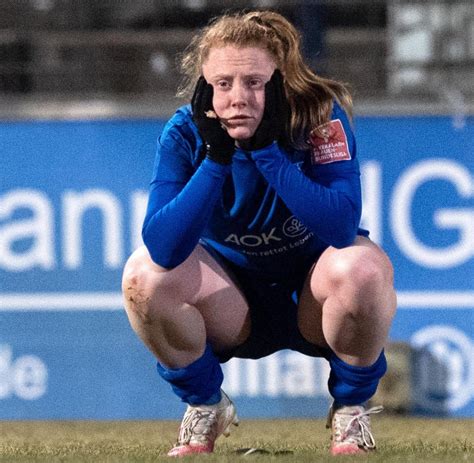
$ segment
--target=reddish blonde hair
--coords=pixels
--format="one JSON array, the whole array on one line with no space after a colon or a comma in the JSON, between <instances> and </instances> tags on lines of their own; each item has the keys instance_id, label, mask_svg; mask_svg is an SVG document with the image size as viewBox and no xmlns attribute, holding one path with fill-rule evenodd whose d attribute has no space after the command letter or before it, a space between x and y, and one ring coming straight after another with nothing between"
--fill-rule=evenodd
<instances>
[{"instance_id":1,"label":"reddish blonde hair","mask_svg":"<svg viewBox=\"0 0 474 463\"><path fill-rule=\"evenodd\" d=\"M291 142L295 147L308 148L307 141L310 132L330 119L334 99L338 101L350 116L352 115L352 98L346 86L339 82L321 77L314 73L304 61L301 50L301 42L300 35L296 29L288 20L278 13L270 11L252 11L224 15L214 19L194 37L181 59L181 67L184 77L183 83L178 90L178 96L190 96L202 71L202 65L207 60L211 48L232 45L238 47L256 46L264 49L271 55L284 77L284 85L291 111L291 121L288 130Z\"/></svg>"}]
</instances>

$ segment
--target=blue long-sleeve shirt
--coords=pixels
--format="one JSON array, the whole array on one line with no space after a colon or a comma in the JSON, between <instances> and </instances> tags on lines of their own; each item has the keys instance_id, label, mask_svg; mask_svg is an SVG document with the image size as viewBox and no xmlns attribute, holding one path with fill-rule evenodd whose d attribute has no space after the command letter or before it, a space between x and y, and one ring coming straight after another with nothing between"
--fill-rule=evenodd
<instances>
[{"instance_id":1,"label":"blue long-sleeve shirt","mask_svg":"<svg viewBox=\"0 0 474 463\"><path fill-rule=\"evenodd\" d=\"M181 107L166 125L159 139L147 211L143 227L143 240L155 262L165 268L172 268L184 262L201 239L235 264L272 277L281 277L292 274L299 268L307 268L328 245L340 248L350 245L357 234L368 234L359 228L361 209L360 175L353 132L344 111L335 102L332 117L339 129L339 141L319 139L313 150L285 152L276 143L263 149L249 153L237 148L231 166L223 166L209 159L202 160L202 142L192 118L189 106Z\"/></svg>"}]
</instances>

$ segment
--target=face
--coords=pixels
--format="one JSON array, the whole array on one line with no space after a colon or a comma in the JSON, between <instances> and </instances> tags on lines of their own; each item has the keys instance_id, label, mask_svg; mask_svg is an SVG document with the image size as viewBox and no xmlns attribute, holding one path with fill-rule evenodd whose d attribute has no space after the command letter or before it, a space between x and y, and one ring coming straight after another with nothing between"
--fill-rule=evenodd
<instances>
[{"instance_id":1,"label":"face","mask_svg":"<svg viewBox=\"0 0 474 463\"><path fill-rule=\"evenodd\" d=\"M230 136L237 140L245 140L250 138L258 127L263 115L265 101L265 83L269 81L276 67L275 62L267 51L258 47L250 47L238 48L233 45L210 49L208 58L202 66L203 75L207 82L213 86L214 93L213 104L216 114L227 129Z\"/></svg>"}]
</instances>

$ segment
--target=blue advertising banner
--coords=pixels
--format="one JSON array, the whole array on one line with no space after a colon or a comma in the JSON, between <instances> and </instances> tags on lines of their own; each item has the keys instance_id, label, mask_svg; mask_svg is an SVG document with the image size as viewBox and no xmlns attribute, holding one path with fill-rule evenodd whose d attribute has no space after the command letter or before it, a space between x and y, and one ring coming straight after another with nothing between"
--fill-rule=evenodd
<instances>
[{"instance_id":1,"label":"blue advertising banner","mask_svg":"<svg viewBox=\"0 0 474 463\"><path fill-rule=\"evenodd\" d=\"M153 164L156 139L163 126L162 120L106 120L98 121L40 121L6 122L0 124L1 171L0 176L0 419L105 419L180 418L184 407L157 376L153 358L133 333L122 308L120 289L121 271L128 255L141 244L140 229L146 205L147 187ZM474 416L474 185L472 173L474 154L474 118L468 117L462 126L455 126L450 118L441 116L405 117L359 117L355 122L362 173L364 203L363 226L370 229L372 238L384 247L395 265L399 308L391 333L391 340L409 342L414 352L412 370L413 412L454 416ZM233 359L224 365L226 390L235 400L241 417L324 416L329 402L326 385L328 370L326 362L285 350L259 361Z\"/></svg>"}]
</instances>

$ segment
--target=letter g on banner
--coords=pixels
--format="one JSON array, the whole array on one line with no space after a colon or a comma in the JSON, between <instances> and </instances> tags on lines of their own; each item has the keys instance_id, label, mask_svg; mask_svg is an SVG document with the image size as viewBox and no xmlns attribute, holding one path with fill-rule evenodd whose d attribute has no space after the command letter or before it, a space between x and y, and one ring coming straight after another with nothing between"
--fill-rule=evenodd
<instances>
[{"instance_id":1,"label":"letter g on banner","mask_svg":"<svg viewBox=\"0 0 474 463\"><path fill-rule=\"evenodd\" d=\"M413 261L429 268L448 268L461 265L470 259L474 253L474 210L465 208L453 209L440 209L434 215L434 222L441 228L454 228L459 231L460 238L457 243L441 248L430 247L418 240L413 230L411 217L413 198L419 186L425 182L437 179L443 179L449 181L455 186L460 197L467 200L474 196L474 185L470 172L457 162L447 159L428 159L420 162L411 167L399 179L393 193L390 219L394 239L402 251Z\"/></svg>"}]
</instances>

